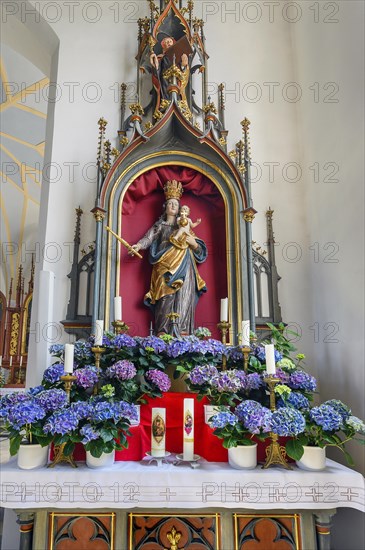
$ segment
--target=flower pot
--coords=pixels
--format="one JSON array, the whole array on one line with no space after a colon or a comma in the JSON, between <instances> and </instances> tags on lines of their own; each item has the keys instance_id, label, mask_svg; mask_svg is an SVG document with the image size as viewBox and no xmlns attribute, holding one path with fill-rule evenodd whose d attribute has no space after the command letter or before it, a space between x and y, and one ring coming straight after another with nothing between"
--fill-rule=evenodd
<instances>
[{"instance_id":1,"label":"flower pot","mask_svg":"<svg viewBox=\"0 0 365 550\"><path fill-rule=\"evenodd\" d=\"M257 465L257 443L252 445L240 445L228 449L228 460L231 467L237 469L254 469Z\"/></svg>"},{"instance_id":2,"label":"flower pot","mask_svg":"<svg viewBox=\"0 0 365 550\"><path fill-rule=\"evenodd\" d=\"M10 449L10 440L7 438L3 438L5 439L0 439L0 464L4 464L10 461L11 460Z\"/></svg>"},{"instance_id":3,"label":"flower pot","mask_svg":"<svg viewBox=\"0 0 365 550\"><path fill-rule=\"evenodd\" d=\"M135 406L137 409L138 419L136 420L131 420L130 423L131 426L138 426L140 423L140 417L141 405L135 405Z\"/></svg>"},{"instance_id":4,"label":"flower pot","mask_svg":"<svg viewBox=\"0 0 365 550\"><path fill-rule=\"evenodd\" d=\"M301 469L306 470L310 470L314 471L319 470L323 470L326 466L326 459L325 446L324 448L309 446L304 446L304 451L303 455L300 460L296 461L297 466Z\"/></svg>"},{"instance_id":5,"label":"flower pot","mask_svg":"<svg viewBox=\"0 0 365 550\"><path fill-rule=\"evenodd\" d=\"M48 460L48 446L44 447L38 444L21 444L18 451L17 460L18 467L22 469L31 469L38 468L42 467L46 465Z\"/></svg>"},{"instance_id":6,"label":"flower pot","mask_svg":"<svg viewBox=\"0 0 365 550\"><path fill-rule=\"evenodd\" d=\"M93 457L89 451L86 451L86 465L90 468L95 468L93 469L112 466L114 464L115 456L115 450L114 450L110 453L102 453L102 454L99 458Z\"/></svg>"}]
</instances>

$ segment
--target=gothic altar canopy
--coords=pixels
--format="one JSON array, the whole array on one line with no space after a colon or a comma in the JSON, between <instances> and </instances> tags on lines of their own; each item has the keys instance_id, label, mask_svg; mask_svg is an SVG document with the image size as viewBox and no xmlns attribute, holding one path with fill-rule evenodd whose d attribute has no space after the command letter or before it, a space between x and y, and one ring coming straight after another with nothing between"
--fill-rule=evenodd
<instances>
[{"instance_id":1,"label":"gothic altar canopy","mask_svg":"<svg viewBox=\"0 0 365 550\"><path fill-rule=\"evenodd\" d=\"M121 124L119 134L120 150L112 149L105 137L107 123L103 118L99 120L98 189L94 212L97 223L93 319L104 319L107 327L113 319L113 301L115 296L123 297L123 320L130 328L131 335L144 335L153 327L156 333L172 332L162 318L171 313L179 313L179 318L170 324L178 335L191 333L194 327L207 326L217 338L220 299L228 297L230 321L233 335L238 333L242 318L250 319L254 327L253 284L249 266L252 261L251 224L254 213L250 196L249 120L245 119L241 122L243 135L233 151L227 152L227 133L224 117L224 87L220 85L217 107L207 95L207 68L208 60L202 21L192 17L193 5L179 9L174 1L170 0L162 10L150 3L151 17L139 20L137 65L138 69L137 95L128 115L126 101L126 85L121 85ZM179 244L171 241L179 230L180 208L184 205L189 206L187 228L180 231ZM170 200L177 200L178 211L166 220L165 206ZM143 258L133 254L117 236L130 245L136 245ZM178 192L166 193L166 184L182 185ZM187 303L191 309L191 315L185 315Z\"/></svg>"}]
</instances>

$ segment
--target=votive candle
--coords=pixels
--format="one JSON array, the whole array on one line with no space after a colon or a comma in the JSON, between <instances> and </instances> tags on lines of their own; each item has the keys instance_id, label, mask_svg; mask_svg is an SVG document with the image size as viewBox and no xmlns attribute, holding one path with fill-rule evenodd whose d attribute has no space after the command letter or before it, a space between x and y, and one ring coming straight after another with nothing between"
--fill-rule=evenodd
<instances>
[{"instance_id":1,"label":"votive candle","mask_svg":"<svg viewBox=\"0 0 365 550\"><path fill-rule=\"evenodd\" d=\"M152 408L151 438L151 456L158 457L164 457L165 455L166 426L166 408Z\"/></svg>"},{"instance_id":2,"label":"votive candle","mask_svg":"<svg viewBox=\"0 0 365 550\"><path fill-rule=\"evenodd\" d=\"M190 398L184 398L183 423L183 461L194 461L194 399Z\"/></svg>"}]
</instances>

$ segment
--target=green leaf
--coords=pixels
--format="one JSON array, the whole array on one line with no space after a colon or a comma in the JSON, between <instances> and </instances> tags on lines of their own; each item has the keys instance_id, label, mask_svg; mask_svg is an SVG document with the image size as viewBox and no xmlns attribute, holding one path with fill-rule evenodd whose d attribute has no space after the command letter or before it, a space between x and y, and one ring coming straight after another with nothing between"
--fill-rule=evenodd
<instances>
[{"instance_id":1,"label":"green leaf","mask_svg":"<svg viewBox=\"0 0 365 550\"><path fill-rule=\"evenodd\" d=\"M20 444L22 440L22 436L20 435L10 439L10 452L11 456L13 456L18 452Z\"/></svg>"},{"instance_id":2,"label":"green leaf","mask_svg":"<svg viewBox=\"0 0 365 550\"><path fill-rule=\"evenodd\" d=\"M295 460L300 460L303 455L304 451L304 449L301 443L296 439L292 439L286 442L286 449L287 455Z\"/></svg>"},{"instance_id":3,"label":"green leaf","mask_svg":"<svg viewBox=\"0 0 365 550\"><path fill-rule=\"evenodd\" d=\"M65 456L69 456L72 455L73 451L74 451L75 445L72 441L68 441L65 446L63 451Z\"/></svg>"},{"instance_id":4,"label":"green leaf","mask_svg":"<svg viewBox=\"0 0 365 550\"><path fill-rule=\"evenodd\" d=\"M104 442L107 442L113 439L114 437L112 433L110 433L110 430L103 428L100 431L100 433L101 437Z\"/></svg>"},{"instance_id":5,"label":"green leaf","mask_svg":"<svg viewBox=\"0 0 365 550\"><path fill-rule=\"evenodd\" d=\"M351 466L354 466L354 462L351 455L344 449L343 450L347 463Z\"/></svg>"}]
</instances>

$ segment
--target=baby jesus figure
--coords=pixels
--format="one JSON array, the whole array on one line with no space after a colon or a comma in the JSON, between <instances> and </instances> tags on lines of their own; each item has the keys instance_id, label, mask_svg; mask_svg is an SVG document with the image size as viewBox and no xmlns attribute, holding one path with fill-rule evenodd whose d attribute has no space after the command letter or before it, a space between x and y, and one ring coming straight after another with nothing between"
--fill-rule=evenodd
<instances>
[{"instance_id":1,"label":"baby jesus figure","mask_svg":"<svg viewBox=\"0 0 365 550\"><path fill-rule=\"evenodd\" d=\"M196 227L201 223L201 219L199 217L196 222L192 222L189 216L190 214L190 209L187 205L183 205L180 210L180 214L177 218L177 222L179 226L179 228L174 236L175 240L180 242L185 241L187 235L194 235L192 229Z\"/></svg>"}]
</instances>

